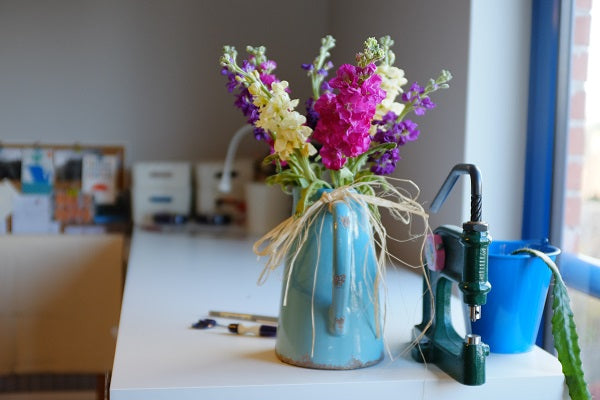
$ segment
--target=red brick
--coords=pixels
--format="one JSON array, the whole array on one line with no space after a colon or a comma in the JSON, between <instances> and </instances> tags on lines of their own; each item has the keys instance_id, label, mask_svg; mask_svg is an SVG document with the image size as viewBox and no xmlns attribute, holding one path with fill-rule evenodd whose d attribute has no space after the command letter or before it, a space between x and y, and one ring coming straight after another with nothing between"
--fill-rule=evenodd
<instances>
[{"instance_id":1,"label":"red brick","mask_svg":"<svg viewBox=\"0 0 600 400\"><path fill-rule=\"evenodd\" d=\"M584 155L585 149L585 129L582 127L572 127L569 129L568 146L568 155L573 156L580 156Z\"/></svg>"},{"instance_id":2,"label":"red brick","mask_svg":"<svg viewBox=\"0 0 600 400\"><path fill-rule=\"evenodd\" d=\"M581 163L569 162L567 166L566 186L567 190L580 191L582 187L582 183L583 167Z\"/></svg>"},{"instance_id":3,"label":"red brick","mask_svg":"<svg viewBox=\"0 0 600 400\"><path fill-rule=\"evenodd\" d=\"M564 211L565 215L565 219L564 221L567 226L574 227L579 225L581 220L582 198L580 197L567 197L565 204L565 209Z\"/></svg>"},{"instance_id":4,"label":"red brick","mask_svg":"<svg viewBox=\"0 0 600 400\"><path fill-rule=\"evenodd\" d=\"M584 12L590 11L592 7L592 0L576 0L576 7L575 5L576 10Z\"/></svg>"},{"instance_id":5,"label":"red brick","mask_svg":"<svg viewBox=\"0 0 600 400\"><path fill-rule=\"evenodd\" d=\"M582 53L572 55L572 63L571 70L572 80L584 81L587 79L588 59L588 55L587 51Z\"/></svg>"},{"instance_id":6,"label":"red brick","mask_svg":"<svg viewBox=\"0 0 600 400\"><path fill-rule=\"evenodd\" d=\"M585 120L585 114L586 94L583 90L579 90L581 91L574 92L571 97L571 103L570 118L573 120Z\"/></svg>"},{"instance_id":7,"label":"red brick","mask_svg":"<svg viewBox=\"0 0 600 400\"><path fill-rule=\"evenodd\" d=\"M578 16L575 18L574 35L574 44L579 45L589 45L590 34L591 18L588 14L583 16Z\"/></svg>"}]
</instances>

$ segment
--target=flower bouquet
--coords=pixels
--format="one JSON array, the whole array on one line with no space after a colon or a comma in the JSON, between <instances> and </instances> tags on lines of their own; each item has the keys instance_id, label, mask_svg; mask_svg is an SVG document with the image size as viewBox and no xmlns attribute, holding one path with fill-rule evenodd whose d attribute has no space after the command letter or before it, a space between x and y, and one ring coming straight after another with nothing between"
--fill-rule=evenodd
<instances>
[{"instance_id":1,"label":"flower bouquet","mask_svg":"<svg viewBox=\"0 0 600 400\"><path fill-rule=\"evenodd\" d=\"M408 116L422 116L435 106L429 94L447 87L452 74L444 70L424 86L414 83L405 90L407 82L403 70L394 66L395 58L390 37L369 38L356 56L356 64L342 64L331 79L326 79L333 68L329 52L336 44L330 35L322 39L320 51L312 63L302 65L311 82L312 96L305 102L305 115L296 110L300 100L291 100L289 83L275 76L276 62L267 59L265 47L247 47L248 58L238 63L236 49L226 45L221 60L222 74L226 76L228 90L235 94L235 104L253 126L256 139L266 142L272 151L263 162L275 165L276 171L266 182L280 185L287 192L294 194L295 213L255 243L254 251L269 258L259 281L284 262L285 269L276 351L280 359L291 364L314 368L339 369L363 367L379 361L382 356L382 313L380 309L379 289L385 272L386 232L380 220L380 209L386 209L396 218L408 224L413 215L424 219L423 243L428 228L427 214L409 190L401 190L392 185L390 176L400 159L400 147L419 138L419 125Z\"/></svg>"},{"instance_id":2,"label":"flower bouquet","mask_svg":"<svg viewBox=\"0 0 600 400\"><path fill-rule=\"evenodd\" d=\"M412 113L419 117L437 105L428 96L439 89L447 88L452 75L444 69L436 80L431 79L425 88L414 82L406 92L403 88L407 83L403 70L394 66L395 56L391 49L394 42L388 35L378 41L371 37L365 41L363 51L356 54L356 65L344 64L337 69L335 78L324 80L334 66L328 59L336 40L327 35L323 40L319 53L312 63L301 65L311 80L312 96L305 101L306 112L304 116L296 110L299 100L291 100L288 82L279 80L274 73L276 63L266 57L266 47L246 47L250 57L238 64L236 48L226 45L221 59L222 73L228 78L227 86L229 91L235 93L235 104L254 127L255 138L270 144L272 154L264 162L277 164L277 173L268 178L268 183L281 185L284 189L301 188L301 194L296 211L300 215L311 203L311 196L320 188L337 188L358 183L387 183L381 177L392 173L400 159L400 147L419 138L420 131L416 122L407 118ZM359 191L372 194L368 185L360 185Z\"/></svg>"}]
</instances>

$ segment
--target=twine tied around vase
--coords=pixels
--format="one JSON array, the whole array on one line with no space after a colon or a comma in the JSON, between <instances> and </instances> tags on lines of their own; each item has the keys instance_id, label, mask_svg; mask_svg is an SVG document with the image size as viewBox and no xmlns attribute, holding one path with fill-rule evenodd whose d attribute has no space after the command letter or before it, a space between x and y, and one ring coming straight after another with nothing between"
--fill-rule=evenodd
<instances>
[{"instance_id":1,"label":"twine tied around vase","mask_svg":"<svg viewBox=\"0 0 600 400\"><path fill-rule=\"evenodd\" d=\"M326 208L330 211L335 202L341 201L347 204L353 201L362 205L368 209L367 214L373 230L373 239L380 249L376 257L377 273L375 283L374 293L377 295L378 287L381 283L387 295L387 289L385 285L385 265L386 259L391 259L414 268L420 268L426 278L423 260L423 251L427 236L432 233L428 223L428 214L417 200L419 189L417 185L409 180L389 178L384 182L356 182L350 185L340 187L328 192L323 192L319 198L300 215L292 215L255 242L253 250L257 256L268 258L258 280L259 285L265 282L270 272L278 268L287 258L288 262L287 281L283 295L282 304L286 306L290 279L295 263L301 249L308 238L310 228L322 211ZM413 217L419 217L423 222L423 231L413 236L421 239L418 267L411 265L389 253L387 249L387 232L379 217L379 213L374 211L386 209L394 219L411 228ZM388 183L387 180L395 181L411 187L417 194L413 194L407 189L399 189ZM375 311L376 321L379 321L379 304L375 301ZM383 189L381 195L364 194L364 192L374 193L379 189ZM380 324L376 322L377 337L381 334ZM386 305L384 302L384 322Z\"/></svg>"}]
</instances>

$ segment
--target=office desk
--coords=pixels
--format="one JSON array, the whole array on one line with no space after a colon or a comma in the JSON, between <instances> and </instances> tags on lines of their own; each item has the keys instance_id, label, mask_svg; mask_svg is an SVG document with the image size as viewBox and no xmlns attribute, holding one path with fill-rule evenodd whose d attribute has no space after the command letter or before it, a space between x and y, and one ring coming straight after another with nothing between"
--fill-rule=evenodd
<instances>
[{"instance_id":1,"label":"office desk","mask_svg":"<svg viewBox=\"0 0 600 400\"><path fill-rule=\"evenodd\" d=\"M112 400L245 399L346 399L373 398L418 399L541 399L550 400L563 398L563 378L558 360L537 347L527 354L511 355L491 354L487 360L487 383L474 388L459 384L433 365L423 365L412 360L408 352L401 353L409 341L412 326L420 322L421 306L421 277L409 271L390 268L387 279L389 294L386 339L394 359L388 356L378 365L364 369L345 371L327 371L306 369L282 364L274 354L274 339L234 335L221 328L206 330L189 329L192 323L207 316L209 309L274 315L278 312L282 271L275 271L264 285L258 286L256 282L263 265L252 253L252 240L246 237L208 234L154 233L136 230L133 235L110 391Z\"/></svg>"}]
</instances>

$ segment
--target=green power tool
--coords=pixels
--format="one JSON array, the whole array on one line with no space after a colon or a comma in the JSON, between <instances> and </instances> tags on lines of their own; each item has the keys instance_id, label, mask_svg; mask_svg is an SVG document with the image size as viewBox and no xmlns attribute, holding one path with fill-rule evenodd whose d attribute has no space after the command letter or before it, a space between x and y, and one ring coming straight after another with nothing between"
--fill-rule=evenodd
<instances>
[{"instance_id":1,"label":"green power tool","mask_svg":"<svg viewBox=\"0 0 600 400\"><path fill-rule=\"evenodd\" d=\"M485 361L489 351L489 346L482 342L480 336L468 333L465 337L461 337L452 326L450 307L452 283L456 283L462 293L464 303L469 306L469 316L472 322L481 317L481 306L486 303L487 293L492 289L488 279L488 247L491 242L487 224L481 221L481 209L482 199L480 170L473 164L458 164L452 169L431 205L430 210L437 213L461 174L469 174L471 182L471 214L470 221L464 223L462 228L446 225L438 227L430 241L430 250L426 256L428 269L426 269L434 300L432 308L427 282L424 278L423 322L414 328L414 339L418 339L418 345L412 349L412 355L415 360L435 364L459 382L466 385L480 385L485 383Z\"/></svg>"}]
</instances>

